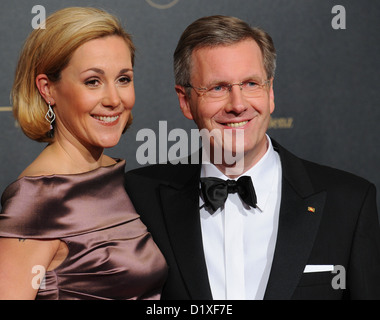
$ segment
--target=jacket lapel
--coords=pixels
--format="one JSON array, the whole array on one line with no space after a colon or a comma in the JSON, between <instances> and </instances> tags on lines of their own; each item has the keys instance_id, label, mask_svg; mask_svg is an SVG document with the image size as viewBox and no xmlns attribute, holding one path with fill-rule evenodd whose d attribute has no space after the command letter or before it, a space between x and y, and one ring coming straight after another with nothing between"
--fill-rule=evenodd
<instances>
[{"instance_id":1,"label":"jacket lapel","mask_svg":"<svg viewBox=\"0 0 380 320\"><path fill-rule=\"evenodd\" d=\"M207 300L212 298L204 255L201 231L199 209L199 189L200 165L185 165L183 171L187 170L181 184L160 185L160 192L166 224L172 248L185 284L189 292L191 299Z\"/></svg>"},{"instance_id":2,"label":"jacket lapel","mask_svg":"<svg viewBox=\"0 0 380 320\"><path fill-rule=\"evenodd\" d=\"M290 153L273 141L273 145L280 155L283 173L282 192L282 196L276 246L270 275L264 299L291 299L294 291L303 273L303 271L310 255L319 226L324 206L326 194L325 191L315 191L304 167L301 160Z\"/></svg>"}]
</instances>

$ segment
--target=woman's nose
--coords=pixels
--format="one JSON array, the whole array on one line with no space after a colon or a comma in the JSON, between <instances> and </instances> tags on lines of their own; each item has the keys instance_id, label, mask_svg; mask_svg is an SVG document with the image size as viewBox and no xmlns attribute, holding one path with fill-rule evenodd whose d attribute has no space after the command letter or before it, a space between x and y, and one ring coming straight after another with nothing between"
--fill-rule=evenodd
<instances>
[{"instance_id":1,"label":"woman's nose","mask_svg":"<svg viewBox=\"0 0 380 320\"><path fill-rule=\"evenodd\" d=\"M106 107L110 107L115 108L120 105L121 101L121 99L117 88L113 85L109 85L106 89L105 95L103 99L103 105Z\"/></svg>"}]
</instances>

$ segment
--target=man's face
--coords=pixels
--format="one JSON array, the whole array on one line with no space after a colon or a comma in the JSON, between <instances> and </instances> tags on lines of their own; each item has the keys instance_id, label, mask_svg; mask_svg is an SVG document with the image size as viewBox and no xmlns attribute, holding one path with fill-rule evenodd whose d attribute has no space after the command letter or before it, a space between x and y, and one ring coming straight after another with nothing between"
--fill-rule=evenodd
<instances>
[{"instance_id":1,"label":"man's face","mask_svg":"<svg viewBox=\"0 0 380 320\"><path fill-rule=\"evenodd\" d=\"M268 85L262 87L259 94L252 97L247 97L238 85L234 85L226 96L222 99L208 99L201 90L193 89L190 96L185 95L185 88L176 85L176 88L182 111L187 118L195 121L199 129L206 129L210 132L216 129L222 131L222 137L226 129L234 134L239 131L244 131L244 146L240 146L244 151L244 159L249 161L248 165L252 166L263 156L267 148L267 143L265 134L269 124L270 116L274 109L274 101L273 84L271 80ZM250 81L258 83L263 83L268 80L265 72L261 50L254 40L248 39L232 45L198 49L193 52L192 58L191 85L197 88L210 88L221 85L232 84ZM237 139L232 141L232 152L236 151L236 143ZM229 148L223 139L222 148ZM212 148L214 143L212 139L210 143Z\"/></svg>"}]
</instances>

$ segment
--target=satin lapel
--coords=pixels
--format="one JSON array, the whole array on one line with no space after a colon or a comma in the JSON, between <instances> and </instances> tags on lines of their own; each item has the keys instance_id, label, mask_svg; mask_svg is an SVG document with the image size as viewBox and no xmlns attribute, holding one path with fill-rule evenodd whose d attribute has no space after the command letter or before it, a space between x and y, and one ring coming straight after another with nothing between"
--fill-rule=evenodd
<instances>
[{"instance_id":1,"label":"satin lapel","mask_svg":"<svg viewBox=\"0 0 380 320\"><path fill-rule=\"evenodd\" d=\"M325 200L325 191L303 199L297 195L287 181L283 185L283 195L287 197L282 201L281 205L277 240L273 263L264 299L287 299L291 299L293 293L301 277L309 256L311 252L318 229L321 218Z\"/></svg>"},{"instance_id":2,"label":"satin lapel","mask_svg":"<svg viewBox=\"0 0 380 320\"><path fill-rule=\"evenodd\" d=\"M189 291L191 298L202 300L212 299L208 278L202 243L199 209L199 188L200 166L191 166L197 168L192 175L194 176L184 186L160 185L160 192L166 224L171 244L181 273L184 281Z\"/></svg>"},{"instance_id":3,"label":"satin lapel","mask_svg":"<svg viewBox=\"0 0 380 320\"><path fill-rule=\"evenodd\" d=\"M277 240L273 262L269 279L264 299L291 299L294 291L300 279L311 252L318 230L323 211L326 195L325 191L315 191L300 159L294 156L279 146L274 142L275 147L279 152L281 160L283 173L282 194Z\"/></svg>"}]
</instances>

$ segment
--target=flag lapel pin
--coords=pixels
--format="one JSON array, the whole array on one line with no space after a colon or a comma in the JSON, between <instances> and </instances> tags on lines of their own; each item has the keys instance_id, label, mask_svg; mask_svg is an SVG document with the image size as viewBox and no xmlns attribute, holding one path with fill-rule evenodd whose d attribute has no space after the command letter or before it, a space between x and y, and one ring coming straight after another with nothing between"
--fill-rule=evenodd
<instances>
[{"instance_id":1,"label":"flag lapel pin","mask_svg":"<svg viewBox=\"0 0 380 320\"><path fill-rule=\"evenodd\" d=\"M315 213L316 209L313 207L310 206L307 208L308 212Z\"/></svg>"}]
</instances>

